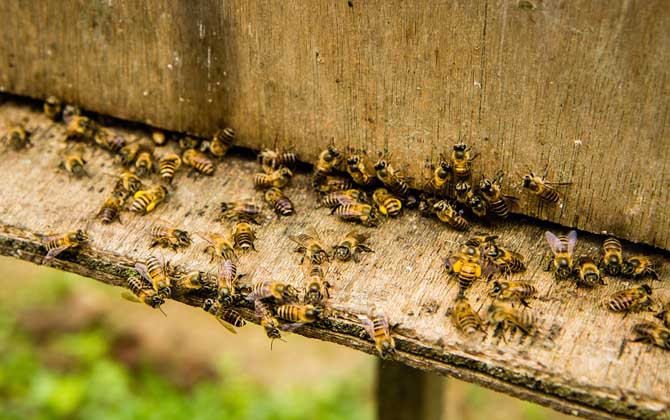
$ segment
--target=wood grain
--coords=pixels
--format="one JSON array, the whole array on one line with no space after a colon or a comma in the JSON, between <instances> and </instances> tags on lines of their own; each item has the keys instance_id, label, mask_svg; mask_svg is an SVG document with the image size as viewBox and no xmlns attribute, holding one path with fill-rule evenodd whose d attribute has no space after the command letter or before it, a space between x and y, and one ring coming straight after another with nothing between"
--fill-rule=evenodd
<instances>
[{"instance_id":1,"label":"wood grain","mask_svg":"<svg viewBox=\"0 0 670 420\"><path fill-rule=\"evenodd\" d=\"M591 290L576 290L569 283L557 284L542 268L547 262L543 233L547 226L516 220L489 229L501 237L501 242L526 256L529 270L522 278L535 282L540 297L531 303L545 330L557 329L556 338L520 341L518 336L505 341L492 337L468 339L459 334L445 315L459 290L456 282L444 273L443 258L468 236L411 212L399 219L390 221L371 231L373 252L365 255L361 263L333 263L327 276L333 286L331 300L332 316L316 325L299 329L298 333L374 353L374 349L355 315L366 313L372 303L388 315L392 324L398 324L395 334L398 350L395 360L423 370L450 375L564 411L592 418L670 418L670 358L667 352L631 343L618 358L620 346L633 324L643 319L652 319L652 312L623 318L606 311L602 301L612 293L631 285L619 279L607 279L608 285ZM0 172L0 253L43 264L44 247L38 234L67 231L86 226L92 238L90 246L78 253L66 252L52 262L57 268L75 272L118 286L123 284L134 263L160 251L149 251L147 232L152 220L161 218L193 231L223 232L224 227L217 220L220 201L260 196L253 190L251 176L258 168L255 161L234 155L219 164L214 177L189 178L184 171L176 174L176 187L168 202L146 218L123 212L122 224L102 225L93 218L115 181L109 174L119 171L107 153L96 148L88 151L90 178L75 180L56 170L65 129L28 107L8 101L0 106L0 132L4 133L9 122L23 122L33 133L34 147L20 152L6 150ZM280 220L271 215L258 232L257 252L241 256L240 270L251 280L278 279L300 286L303 280L298 258L287 235L314 228L329 245L353 227L330 217L327 209L316 207L316 195L308 189L309 177L299 174L287 192L297 205L298 215ZM161 252L172 265L183 271L199 270L209 272L215 269L203 251L205 244L198 240L183 253ZM483 281L473 286L469 297L482 316L491 300L487 292L490 286ZM596 255L603 238L581 233L577 253ZM175 300L199 307L205 296L175 287ZM641 249L660 263L660 274L667 282L669 258L647 249ZM670 300L670 293L663 288L655 292L661 300ZM244 308L243 314L253 320L253 312ZM637 250L633 245L626 243L626 250ZM122 126L111 129L126 132Z\"/></svg>"}]
</instances>

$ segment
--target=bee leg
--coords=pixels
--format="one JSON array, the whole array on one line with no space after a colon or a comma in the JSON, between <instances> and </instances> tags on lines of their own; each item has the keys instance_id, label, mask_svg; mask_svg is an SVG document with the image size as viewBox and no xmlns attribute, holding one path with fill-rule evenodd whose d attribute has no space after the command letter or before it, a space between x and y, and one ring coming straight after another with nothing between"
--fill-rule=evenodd
<instances>
[{"instance_id":1,"label":"bee leg","mask_svg":"<svg viewBox=\"0 0 670 420\"><path fill-rule=\"evenodd\" d=\"M520 299L520 303L526 308L530 308L530 306L526 299Z\"/></svg>"}]
</instances>

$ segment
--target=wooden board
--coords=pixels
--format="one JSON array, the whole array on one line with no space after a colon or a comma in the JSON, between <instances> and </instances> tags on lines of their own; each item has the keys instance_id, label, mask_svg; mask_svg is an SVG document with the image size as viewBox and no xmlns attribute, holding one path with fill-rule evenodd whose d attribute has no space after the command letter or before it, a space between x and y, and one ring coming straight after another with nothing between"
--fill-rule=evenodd
<instances>
[{"instance_id":1,"label":"wooden board","mask_svg":"<svg viewBox=\"0 0 670 420\"><path fill-rule=\"evenodd\" d=\"M385 151L421 185L424 159L435 160L458 139L465 139L480 154L474 173L491 176L501 170L508 174L508 191L521 197L521 213L594 232L607 231L617 236L670 249L670 145L669 136L670 94L667 70L670 66L670 10L664 0L626 1L459 0L446 2L360 1L249 2L133 0L34 2L7 0L0 3L0 90L43 98L53 93L97 112L179 131L209 134L226 122L237 129L240 143L248 147L275 146L297 151L308 162L333 138L338 146L365 149L373 156ZM542 206L522 192L516 175L530 167L539 173L548 164L549 180L571 182L563 207Z\"/></svg>"},{"instance_id":2,"label":"wooden board","mask_svg":"<svg viewBox=\"0 0 670 420\"><path fill-rule=\"evenodd\" d=\"M631 284L617 279L607 279L608 284L591 291L577 290L569 283L557 284L543 269L547 261L543 232L548 227L517 220L497 226L490 231L501 236L501 243L519 251L528 258L528 272L521 277L534 282L541 297L531 302L545 329L557 331L553 341L508 339L507 343L491 336L468 340L458 333L445 315L458 292L457 283L444 273L444 257L468 236L412 212L370 231L374 253L366 254L360 264L333 262L327 278L333 286L330 306L336 310L331 317L313 326L300 328L297 333L374 353L374 348L356 318L374 304L388 315L392 324L399 324L395 334L398 350L395 360L423 370L454 376L564 411L592 418L670 418L670 353L631 343L619 358L620 345L634 323L652 318L652 312L625 318L605 311L603 299ZM33 147L22 152L6 151L0 171L0 253L43 264L44 249L38 234L67 231L87 226L92 239L90 247L79 253L64 253L52 265L115 285L123 285L134 263L161 252L178 270L215 270L203 253L204 243L198 240L184 252L148 250L147 229L157 217L173 222L191 231L225 232L218 218L220 201L258 196L252 188L252 174L259 169L254 160L234 155L220 163L214 177L194 179L182 172L177 175L176 188L168 203L146 218L124 212L123 224L103 225L92 219L116 180L105 174L119 172L106 151L88 150L90 179L75 180L56 170L65 129L27 107L8 102L0 107L0 132L4 132L8 121L22 121L34 132ZM248 274L248 280L279 279L300 287L303 281L298 256L287 235L314 228L329 245L352 229L352 225L333 219L327 209L316 207L317 195L308 189L309 177L300 173L287 192L297 205L298 215L286 219L269 218L259 230L258 252L241 256L240 270ZM490 285L480 281L471 290L470 299L483 316L491 300L487 295ZM597 254L601 238L581 233L577 253ZM204 298L176 286L173 294L177 301L199 306ZM642 249L660 263L660 274L667 282L669 257ZM661 289L655 292L661 300L670 299L670 291ZM243 314L253 320L253 312L244 309Z\"/></svg>"}]
</instances>

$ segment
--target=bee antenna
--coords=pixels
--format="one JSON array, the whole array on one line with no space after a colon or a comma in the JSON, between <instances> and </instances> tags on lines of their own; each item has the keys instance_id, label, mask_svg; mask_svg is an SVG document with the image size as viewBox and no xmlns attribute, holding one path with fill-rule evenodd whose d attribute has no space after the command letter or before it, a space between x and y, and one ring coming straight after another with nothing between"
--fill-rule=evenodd
<instances>
[{"instance_id":1,"label":"bee antenna","mask_svg":"<svg viewBox=\"0 0 670 420\"><path fill-rule=\"evenodd\" d=\"M161 306L158 306L159 311L166 317L167 317L167 315L163 310Z\"/></svg>"}]
</instances>

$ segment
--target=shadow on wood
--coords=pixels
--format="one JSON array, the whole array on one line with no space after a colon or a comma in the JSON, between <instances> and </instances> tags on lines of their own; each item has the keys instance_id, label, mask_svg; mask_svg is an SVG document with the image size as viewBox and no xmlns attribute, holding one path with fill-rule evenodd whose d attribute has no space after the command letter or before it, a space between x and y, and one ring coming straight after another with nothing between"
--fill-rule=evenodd
<instances>
[{"instance_id":1,"label":"shadow on wood","mask_svg":"<svg viewBox=\"0 0 670 420\"><path fill-rule=\"evenodd\" d=\"M385 361L380 359L377 364L376 388L377 410L377 419L382 420L443 420L444 397L444 388L445 378L434 374L413 368L397 362Z\"/></svg>"}]
</instances>

